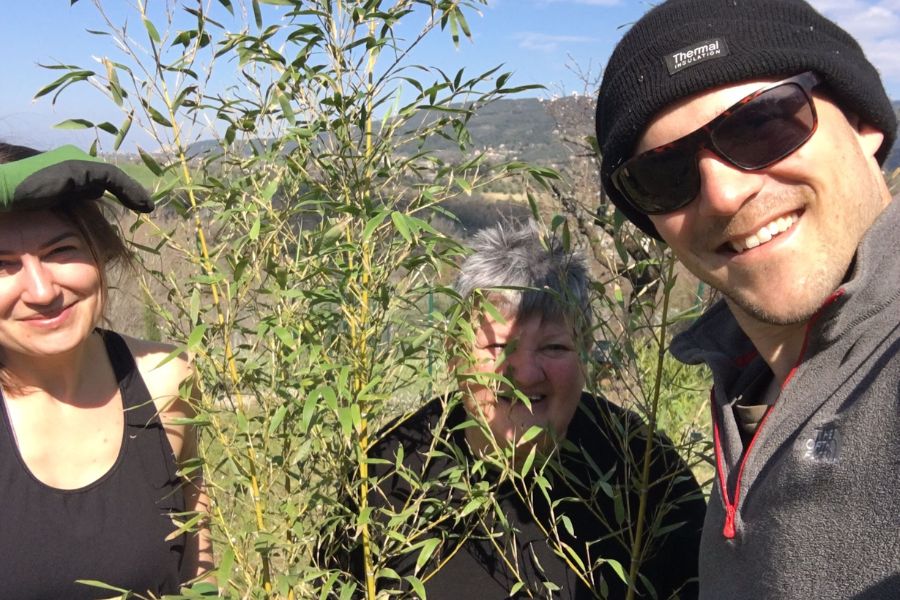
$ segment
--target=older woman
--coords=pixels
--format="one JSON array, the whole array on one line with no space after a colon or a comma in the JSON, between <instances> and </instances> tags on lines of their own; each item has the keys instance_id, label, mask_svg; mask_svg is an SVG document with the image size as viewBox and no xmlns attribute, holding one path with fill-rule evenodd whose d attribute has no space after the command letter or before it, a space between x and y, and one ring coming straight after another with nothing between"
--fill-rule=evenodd
<instances>
[{"instance_id":1,"label":"older woman","mask_svg":"<svg viewBox=\"0 0 900 600\"><path fill-rule=\"evenodd\" d=\"M181 513L204 510L205 500L200 479L195 473L189 483L177 474L178 464L196 455L195 435L183 420L194 413L179 388L191 378L191 368L184 356L165 361L174 347L124 336L99 327L107 302L109 269L131 258L126 245L102 213L100 196L107 190L133 211L149 212L154 206L144 190L124 173L70 146L44 153L0 143L0 297L0 597L21 600L54 598L85 599L108 597L111 591L77 582L96 581L144 595L177 593L182 583L200 575L211 566L210 546L206 529L186 535L172 519Z\"/></svg>"},{"instance_id":2,"label":"older woman","mask_svg":"<svg viewBox=\"0 0 900 600\"><path fill-rule=\"evenodd\" d=\"M416 413L390 427L371 453L377 487L370 496L376 522L389 523L395 534L377 540L381 563L403 577L414 576L423 583L428 599L548 597L559 598L624 597L623 573L628 574L638 509L638 478L647 429L637 416L583 391L591 319L588 272L581 257L564 249L558 239L544 239L535 225L517 228L493 227L479 233L454 287L472 307L473 338L464 340L462 356L454 360L460 393L431 401ZM705 505L697 482L667 442L659 438L653 454L638 591L642 597L695 597L696 558ZM394 577L389 569L380 575Z\"/></svg>"}]
</instances>

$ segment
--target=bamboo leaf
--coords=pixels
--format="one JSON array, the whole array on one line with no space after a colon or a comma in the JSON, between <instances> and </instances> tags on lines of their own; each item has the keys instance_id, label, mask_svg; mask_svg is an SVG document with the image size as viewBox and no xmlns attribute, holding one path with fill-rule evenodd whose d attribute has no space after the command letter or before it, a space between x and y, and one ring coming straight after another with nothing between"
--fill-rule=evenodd
<instances>
[{"instance_id":1,"label":"bamboo leaf","mask_svg":"<svg viewBox=\"0 0 900 600\"><path fill-rule=\"evenodd\" d=\"M523 462L520 471L520 475L524 476L529 473L534 462L536 454L537 449L537 445L533 445L530 449L528 454Z\"/></svg>"},{"instance_id":2,"label":"bamboo leaf","mask_svg":"<svg viewBox=\"0 0 900 600\"><path fill-rule=\"evenodd\" d=\"M122 124L118 129L114 142L113 149L118 150L125 138L132 124L133 120L132 113L130 113Z\"/></svg>"},{"instance_id":3,"label":"bamboo leaf","mask_svg":"<svg viewBox=\"0 0 900 600\"><path fill-rule=\"evenodd\" d=\"M125 589L116 587L99 581L93 580L76 580L76 583L87 585L93 587L116 592L130 596L131 592Z\"/></svg>"},{"instance_id":4,"label":"bamboo leaf","mask_svg":"<svg viewBox=\"0 0 900 600\"><path fill-rule=\"evenodd\" d=\"M404 239L408 242L412 242L412 236L405 215L397 211L394 211L389 214L391 214L391 218L397 230Z\"/></svg>"},{"instance_id":5,"label":"bamboo leaf","mask_svg":"<svg viewBox=\"0 0 900 600\"><path fill-rule=\"evenodd\" d=\"M118 131L116 127L112 124L108 122L103 122L99 124L98 123L97 127L102 130L112 135L117 135Z\"/></svg>"},{"instance_id":6,"label":"bamboo leaf","mask_svg":"<svg viewBox=\"0 0 900 600\"><path fill-rule=\"evenodd\" d=\"M341 432L345 438L349 438L353 430L353 418L349 407L338 407L337 412L338 421L341 427Z\"/></svg>"},{"instance_id":7,"label":"bamboo leaf","mask_svg":"<svg viewBox=\"0 0 900 600\"><path fill-rule=\"evenodd\" d=\"M188 95L196 92L197 86L193 85L189 85L182 89L175 98L172 103L172 110L176 111L187 101Z\"/></svg>"},{"instance_id":8,"label":"bamboo leaf","mask_svg":"<svg viewBox=\"0 0 900 600\"><path fill-rule=\"evenodd\" d=\"M423 541L421 544L421 549L416 562L415 572L419 572L429 560L434 551L440 543L440 539L436 538L431 538Z\"/></svg>"},{"instance_id":9,"label":"bamboo leaf","mask_svg":"<svg viewBox=\"0 0 900 600\"><path fill-rule=\"evenodd\" d=\"M189 315L191 324L196 324L199 322L199 318L201 299L199 289L195 288L192 291L189 306Z\"/></svg>"},{"instance_id":10,"label":"bamboo leaf","mask_svg":"<svg viewBox=\"0 0 900 600\"><path fill-rule=\"evenodd\" d=\"M197 30L186 30L178 33L174 38L171 45L173 46L178 45L182 46L186 49L190 43L197 35Z\"/></svg>"},{"instance_id":11,"label":"bamboo leaf","mask_svg":"<svg viewBox=\"0 0 900 600\"><path fill-rule=\"evenodd\" d=\"M560 516L560 521L562 522L563 526L566 531L570 536L575 537L574 527L572 523L571 518L567 515L564 514Z\"/></svg>"},{"instance_id":12,"label":"bamboo leaf","mask_svg":"<svg viewBox=\"0 0 900 600\"><path fill-rule=\"evenodd\" d=\"M404 578L409 584L415 594L419 598L426 598L427 596L424 586L422 582L418 577L412 576L408 576Z\"/></svg>"},{"instance_id":13,"label":"bamboo leaf","mask_svg":"<svg viewBox=\"0 0 900 600\"><path fill-rule=\"evenodd\" d=\"M83 119L69 119L54 125L54 128L66 130L80 130L95 127L93 122Z\"/></svg>"},{"instance_id":14,"label":"bamboo leaf","mask_svg":"<svg viewBox=\"0 0 900 600\"><path fill-rule=\"evenodd\" d=\"M319 600L326 600L329 596L339 576L339 572L333 571L329 575L325 582L322 584L319 596Z\"/></svg>"},{"instance_id":15,"label":"bamboo leaf","mask_svg":"<svg viewBox=\"0 0 900 600\"><path fill-rule=\"evenodd\" d=\"M57 94L69 85L76 82L85 80L95 75L94 71L82 70L73 70L40 89L32 98L36 99L57 90Z\"/></svg>"},{"instance_id":16,"label":"bamboo leaf","mask_svg":"<svg viewBox=\"0 0 900 600\"><path fill-rule=\"evenodd\" d=\"M389 214L391 214L389 210L383 210L367 221L361 237L361 241L368 242L375 230L383 223Z\"/></svg>"},{"instance_id":17,"label":"bamboo leaf","mask_svg":"<svg viewBox=\"0 0 900 600\"><path fill-rule=\"evenodd\" d=\"M193 515L190 519L180 524L176 523L178 525L176 529L169 533L164 539L164 541L171 541L177 538L183 534L192 531L203 518L203 515L198 513Z\"/></svg>"},{"instance_id":18,"label":"bamboo leaf","mask_svg":"<svg viewBox=\"0 0 900 600\"><path fill-rule=\"evenodd\" d=\"M460 512L459 515L460 518L464 517L485 505L489 500L484 497L477 497L470 500L463 508Z\"/></svg>"},{"instance_id":19,"label":"bamboo leaf","mask_svg":"<svg viewBox=\"0 0 900 600\"><path fill-rule=\"evenodd\" d=\"M172 123L156 109L150 106L147 106L146 109L151 119L159 124L170 128L172 127Z\"/></svg>"},{"instance_id":20,"label":"bamboo leaf","mask_svg":"<svg viewBox=\"0 0 900 600\"><path fill-rule=\"evenodd\" d=\"M280 405L276 410L274 414L271 419L268 431L269 436L273 436L283 422L287 414L288 408L286 405Z\"/></svg>"},{"instance_id":21,"label":"bamboo leaf","mask_svg":"<svg viewBox=\"0 0 900 600\"><path fill-rule=\"evenodd\" d=\"M533 425L517 440L517 444L525 444L529 442L535 438L539 435L544 432L544 428L534 425Z\"/></svg>"},{"instance_id":22,"label":"bamboo leaf","mask_svg":"<svg viewBox=\"0 0 900 600\"><path fill-rule=\"evenodd\" d=\"M627 583L627 576L623 567L620 562L612 559L602 561L610 566L623 582Z\"/></svg>"},{"instance_id":23,"label":"bamboo leaf","mask_svg":"<svg viewBox=\"0 0 900 600\"><path fill-rule=\"evenodd\" d=\"M252 9L254 17L255 22L257 29L261 29L263 24L259 0L252 0Z\"/></svg>"},{"instance_id":24,"label":"bamboo leaf","mask_svg":"<svg viewBox=\"0 0 900 600\"><path fill-rule=\"evenodd\" d=\"M291 125L296 124L296 118L290 100L286 94L280 93L278 95L278 100L282 110L282 113L286 121Z\"/></svg>"},{"instance_id":25,"label":"bamboo leaf","mask_svg":"<svg viewBox=\"0 0 900 600\"><path fill-rule=\"evenodd\" d=\"M471 39L472 35L468 24L464 14L461 10L457 10L456 13L459 26L466 38Z\"/></svg>"},{"instance_id":26,"label":"bamboo leaf","mask_svg":"<svg viewBox=\"0 0 900 600\"><path fill-rule=\"evenodd\" d=\"M189 335L187 343L187 346L189 350L196 348L203 340L205 333L207 329L207 325L203 324L198 324L200 325L195 326Z\"/></svg>"},{"instance_id":27,"label":"bamboo leaf","mask_svg":"<svg viewBox=\"0 0 900 600\"><path fill-rule=\"evenodd\" d=\"M145 17L142 20L149 37L154 43L159 44L161 40L158 32L155 26L149 19Z\"/></svg>"},{"instance_id":28,"label":"bamboo leaf","mask_svg":"<svg viewBox=\"0 0 900 600\"><path fill-rule=\"evenodd\" d=\"M248 236L251 241L256 241L259 237L261 226L261 221L258 215L252 225L248 233Z\"/></svg>"},{"instance_id":29,"label":"bamboo leaf","mask_svg":"<svg viewBox=\"0 0 900 600\"><path fill-rule=\"evenodd\" d=\"M458 11L454 10L447 15L447 20L449 23L451 35L451 38L455 46L459 47L459 27L457 19L457 12Z\"/></svg>"},{"instance_id":30,"label":"bamboo leaf","mask_svg":"<svg viewBox=\"0 0 900 600\"><path fill-rule=\"evenodd\" d=\"M153 157L148 153L139 147L138 150L139 155L145 165L153 174L159 177L163 175L163 170Z\"/></svg>"},{"instance_id":31,"label":"bamboo leaf","mask_svg":"<svg viewBox=\"0 0 900 600\"><path fill-rule=\"evenodd\" d=\"M221 553L219 557L218 564L216 571L219 581L228 581L230 578L235 559L234 553L232 549L226 547Z\"/></svg>"}]
</instances>

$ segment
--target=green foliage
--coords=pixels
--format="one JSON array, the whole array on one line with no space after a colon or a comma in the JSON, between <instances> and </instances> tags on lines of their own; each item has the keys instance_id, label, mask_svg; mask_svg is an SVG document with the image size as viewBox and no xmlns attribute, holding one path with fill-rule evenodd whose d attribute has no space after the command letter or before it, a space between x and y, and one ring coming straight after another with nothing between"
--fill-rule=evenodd
<instances>
[{"instance_id":1,"label":"green foliage","mask_svg":"<svg viewBox=\"0 0 900 600\"><path fill-rule=\"evenodd\" d=\"M390 417L432 395L448 391L446 338L465 339L472 326L440 285L464 249L431 225L436 208L521 175L545 189L558 175L523 163L489 163L471 144L471 118L494 100L519 91L501 71L446 73L408 62L425 37L447 33L453 44L470 35L469 18L485 0L232 1L167 3L164 10L140 0L128 29L110 21L97 40L115 47L98 70L55 64L56 79L37 93L57 100L68 86L91 84L123 111L120 125L74 119L63 126L95 129L94 152L119 149L141 128L164 152L138 147L141 164L128 171L154 187L163 212L178 219L139 220L148 289L161 290L145 313L145 335L176 341L193 356L204 401L197 407L217 562L216 576L222 598L382 598L401 588L422 595L422 581L442 540L432 530L448 514L427 495L432 482L410 479L422 493L399 518L381 519L369 504L371 435ZM653 308L672 289L663 274L661 293L637 299L649 307L635 312L621 294L600 294L598 333L613 342L616 378L629 388L618 395L658 422L659 376L640 372L641 346L666 347ZM465 493L463 517L482 515L493 508L490 490L461 465L441 478ZM537 456L518 466L499 446L496 460L471 466L476 470L495 469L524 486L523 475L550 467ZM349 537L362 544L365 578L359 582L332 561ZM387 565L396 552L415 556L413 575L402 581ZM656 257L628 265L632 272L663 273L664 258ZM462 151L451 158L431 150L438 138ZM619 569L621 577L635 580L640 559ZM575 243L566 221L553 223L565 240ZM559 549L586 578L591 569ZM182 597L198 597L210 584L199 584ZM600 292L616 288L612 279L600 283ZM629 532L638 545L653 538ZM201 152L194 142L214 138ZM539 488L522 489L523 496L541 492ZM605 391L597 373L594 388Z\"/></svg>"},{"instance_id":2,"label":"green foliage","mask_svg":"<svg viewBox=\"0 0 900 600\"><path fill-rule=\"evenodd\" d=\"M658 427L670 437L688 461L698 481L705 485L710 484L714 476L711 435L712 425L709 401L711 377L707 367L688 365L679 362L666 352L663 358L660 391L659 414L657 418ZM639 377L646 381L652 381L659 357L656 348L648 345L637 349L637 362Z\"/></svg>"},{"instance_id":3,"label":"green foliage","mask_svg":"<svg viewBox=\"0 0 900 600\"><path fill-rule=\"evenodd\" d=\"M162 341L162 335L156 315L152 311L149 306L143 306L143 314L144 326L143 337L148 340L157 341Z\"/></svg>"}]
</instances>

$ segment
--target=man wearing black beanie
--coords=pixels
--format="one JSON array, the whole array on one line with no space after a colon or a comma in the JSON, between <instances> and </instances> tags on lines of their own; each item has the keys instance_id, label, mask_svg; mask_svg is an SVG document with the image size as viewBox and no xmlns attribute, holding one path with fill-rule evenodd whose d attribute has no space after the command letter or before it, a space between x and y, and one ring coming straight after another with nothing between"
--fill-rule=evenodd
<instances>
[{"instance_id":1,"label":"man wearing black beanie","mask_svg":"<svg viewBox=\"0 0 900 600\"><path fill-rule=\"evenodd\" d=\"M708 364L713 372L712 404L717 478L710 498L699 559L701 599L900 599L900 247L900 202L892 199L880 168L895 139L897 119L877 73L853 38L802 0L669 0L652 9L626 33L608 62L598 99L596 128L602 156L601 180L613 203L642 231L666 242L689 270L724 296L671 344L672 353L683 362Z\"/></svg>"}]
</instances>

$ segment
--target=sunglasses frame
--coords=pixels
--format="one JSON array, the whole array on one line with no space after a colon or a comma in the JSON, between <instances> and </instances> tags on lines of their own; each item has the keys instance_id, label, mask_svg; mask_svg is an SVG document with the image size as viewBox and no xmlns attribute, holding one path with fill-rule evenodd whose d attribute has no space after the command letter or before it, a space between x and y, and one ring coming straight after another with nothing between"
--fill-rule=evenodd
<instances>
[{"instance_id":1,"label":"sunglasses frame","mask_svg":"<svg viewBox=\"0 0 900 600\"><path fill-rule=\"evenodd\" d=\"M812 93L812 89L825 82L819 75L811 71L803 73L772 83L748 95L726 109L710 121L693 131L675 140L648 150L626 160L614 169L611 175L611 182L633 208L645 215L666 214L680 209L691 203L697 197L697 192L686 199L662 210L649 211L637 205L626 190L626 186L623 182L624 174L630 165L651 155L676 151L683 151L687 154L694 154L696 169L696 158L701 150L709 150L730 164L744 171L756 171L764 169L780 161L799 149L812 138L818 128L818 118ZM737 111L766 93L786 85L794 85L804 94L811 112L812 124L808 135L797 145L766 162L749 166L741 165L716 146L713 135L718 126Z\"/></svg>"}]
</instances>

